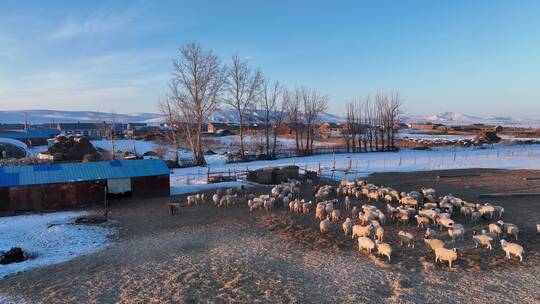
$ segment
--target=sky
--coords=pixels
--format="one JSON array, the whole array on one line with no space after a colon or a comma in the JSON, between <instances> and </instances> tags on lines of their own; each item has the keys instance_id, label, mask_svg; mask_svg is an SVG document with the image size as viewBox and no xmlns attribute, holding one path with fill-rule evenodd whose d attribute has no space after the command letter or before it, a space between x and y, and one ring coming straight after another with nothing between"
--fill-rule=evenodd
<instances>
[{"instance_id":1,"label":"sky","mask_svg":"<svg viewBox=\"0 0 540 304\"><path fill-rule=\"evenodd\" d=\"M172 60L178 56L178 48L187 43L196 42L218 54L224 63L229 63L232 55L238 54L253 67L261 69L266 76L288 86L303 85L316 88L330 97L329 113L342 114L347 100L383 92L399 92L404 98L404 112L412 114L427 115L450 111L482 116L535 117L540 111L540 1L286 1L37 1L1 0L0 5L0 110L39 109L113 111L119 113L158 112L157 101L164 96L172 71Z\"/></svg>"}]
</instances>

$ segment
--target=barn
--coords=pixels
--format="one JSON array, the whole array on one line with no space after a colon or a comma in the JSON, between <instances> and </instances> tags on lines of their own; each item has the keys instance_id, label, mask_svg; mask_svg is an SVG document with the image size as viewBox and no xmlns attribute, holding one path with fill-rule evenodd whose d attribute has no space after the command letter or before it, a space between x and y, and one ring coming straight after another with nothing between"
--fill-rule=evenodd
<instances>
[{"instance_id":1,"label":"barn","mask_svg":"<svg viewBox=\"0 0 540 304\"><path fill-rule=\"evenodd\" d=\"M102 203L106 192L111 194L130 193L132 197L149 197L170 196L169 176L170 172L163 160L155 159L145 159L143 160L121 160L97 162L75 163L63 163L41 164L14 166L0 166L0 214L10 214L22 212L73 208L78 206Z\"/></svg>"}]
</instances>

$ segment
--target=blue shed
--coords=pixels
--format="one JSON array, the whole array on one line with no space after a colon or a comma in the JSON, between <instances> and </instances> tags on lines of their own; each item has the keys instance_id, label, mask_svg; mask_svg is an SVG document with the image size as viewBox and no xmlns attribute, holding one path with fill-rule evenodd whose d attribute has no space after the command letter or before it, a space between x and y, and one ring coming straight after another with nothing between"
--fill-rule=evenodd
<instances>
[{"instance_id":1,"label":"blue shed","mask_svg":"<svg viewBox=\"0 0 540 304\"><path fill-rule=\"evenodd\" d=\"M122 160L79 163L55 163L14 166L0 166L0 212L14 212L53 209L63 209L76 206L103 202L106 191L110 194L128 194L134 197L149 197L170 196L169 176L170 172L164 161L157 159L146 159L144 160Z\"/></svg>"}]
</instances>

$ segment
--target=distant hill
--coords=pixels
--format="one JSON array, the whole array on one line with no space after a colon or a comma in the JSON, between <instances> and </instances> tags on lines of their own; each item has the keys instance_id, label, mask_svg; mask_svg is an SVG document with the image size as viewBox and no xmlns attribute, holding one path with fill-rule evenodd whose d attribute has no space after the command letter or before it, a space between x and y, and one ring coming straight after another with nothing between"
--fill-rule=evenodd
<instances>
[{"instance_id":1,"label":"distant hill","mask_svg":"<svg viewBox=\"0 0 540 304\"><path fill-rule=\"evenodd\" d=\"M0 111L0 123L23 123L25 112L28 113L29 122L32 124L38 124L62 122L94 122L111 121L112 117L111 113L90 111L36 110L17 110L13 111ZM413 122L425 122L440 123L450 125L481 123L493 125L512 126L523 126L540 127L540 119L526 119L506 117L481 117L452 112L445 112L445 113L433 115L412 115L406 114L402 115L401 121L408 123ZM128 114L114 114L116 122L142 122L152 124L157 124L162 121L162 115L155 113L130 113ZM212 122L235 123L239 121L234 109L227 107L222 107L214 112L208 119ZM247 120L253 123L258 123L262 122L264 112L261 110L253 110L248 115ZM328 113L324 113L319 117L319 121L324 122L334 122L338 123L344 121L342 117Z\"/></svg>"},{"instance_id":2,"label":"distant hill","mask_svg":"<svg viewBox=\"0 0 540 304\"><path fill-rule=\"evenodd\" d=\"M401 121L409 123L414 122L425 122L438 123L448 125L460 125L477 123L481 123L489 125L514 126L525 126L536 127L540 126L540 119L528 119L505 117L481 117L452 112L447 112L437 115L428 115L424 116L418 115L402 115Z\"/></svg>"},{"instance_id":3,"label":"distant hill","mask_svg":"<svg viewBox=\"0 0 540 304\"><path fill-rule=\"evenodd\" d=\"M17 110L13 111L0 111L0 123L23 123L26 111L30 124L39 124L63 122L93 122L112 121L112 113L89 111L73 111L51 110ZM156 124L162 121L162 115L155 113L137 113L121 114L115 113L114 117L117 122L142 122L152 124ZM214 122L237 123L238 119L234 109L228 107L224 107L217 110L209 117L209 121ZM258 123L262 121L263 113L261 110L254 110L248 114L247 120L254 123ZM341 121L341 117L326 113L321 116L320 121L337 122Z\"/></svg>"},{"instance_id":4,"label":"distant hill","mask_svg":"<svg viewBox=\"0 0 540 304\"><path fill-rule=\"evenodd\" d=\"M51 110L16 110L14 111L0 111L0 123L23 123L24 121L25 113L27 113L30 124L39 124L63 122L67 123L80 122L94 122L111 121L112 117L111 113L90 111L73 111ZM114 114L116 122L143 122L158 118L162 115L151 113L132 113L130 114Z\"/></svg>"}]
</instances>

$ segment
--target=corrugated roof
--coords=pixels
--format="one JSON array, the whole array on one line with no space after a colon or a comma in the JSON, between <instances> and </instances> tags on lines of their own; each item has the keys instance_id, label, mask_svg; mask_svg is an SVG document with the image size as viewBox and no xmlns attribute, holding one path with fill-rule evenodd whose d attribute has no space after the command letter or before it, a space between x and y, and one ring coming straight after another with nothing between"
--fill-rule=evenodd
<instances>
[{"instance_id":1,"label":"corrugated roof","mask_svg":"<svg viewBox=\"0 0 540 304\"><path fill-rule=\"evenodd\" d=\"M61 133L57 130L51 129L31 129L29 130L22 130L4 131L0 131L0 137L10 138L15 139L21 139L44 138L51 138Z\"/></svg>"},{"instance_id":2,"label":"corrugated roof","mask_svg":"<svg viewBox=\"0 0 540 304\"><path fill-rule=\"evenodd\" d=\"M146 159L144 160L120 160L101 162L73 163L49 164L42 164L18 166L0 166L0 187L44 184L73 182L78 181L89 181L93 180L149 176L169 174L169 169L163 161L158 159Z\"/></svg>"}]
</instances>

